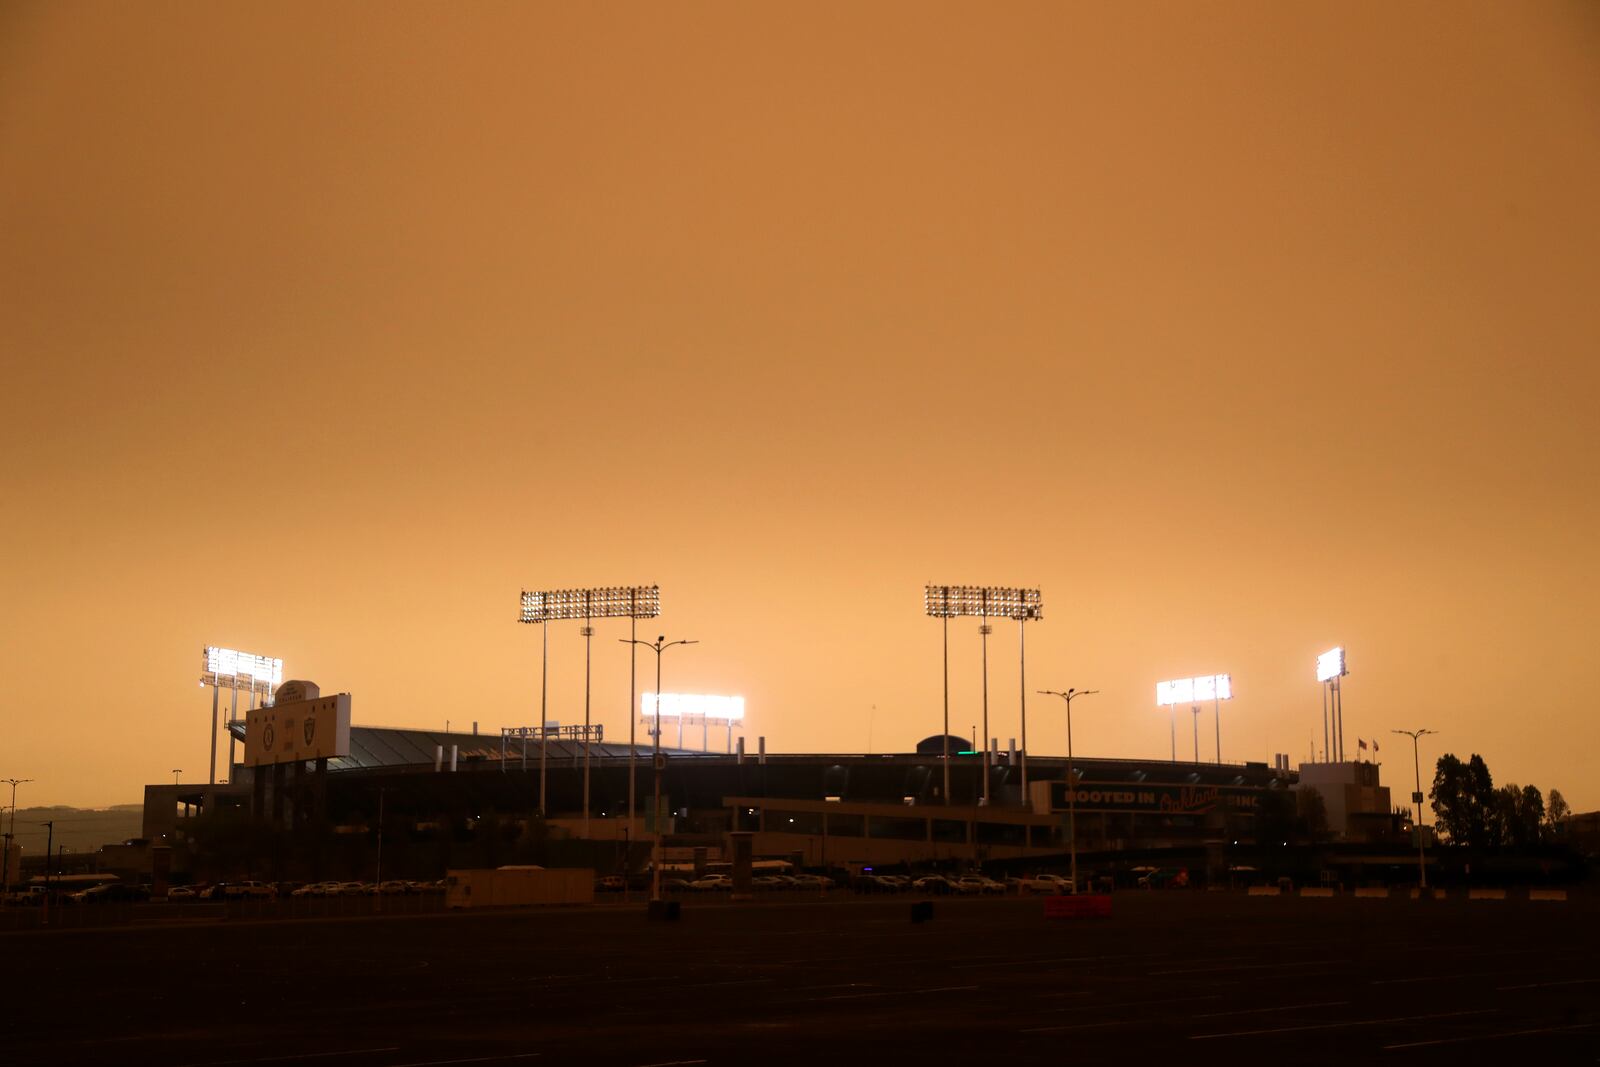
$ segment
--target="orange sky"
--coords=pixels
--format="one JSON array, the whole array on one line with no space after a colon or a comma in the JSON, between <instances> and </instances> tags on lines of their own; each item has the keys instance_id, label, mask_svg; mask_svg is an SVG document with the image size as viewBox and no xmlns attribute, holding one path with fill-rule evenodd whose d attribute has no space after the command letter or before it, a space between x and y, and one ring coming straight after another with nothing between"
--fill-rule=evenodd
<instances>
[{"instance_id":1,"label":"orange sky","mask_svg":"<svg viewBox=\"0 0 1600 1067\"><path fill-rule=\"evenodd\" d=\"M136 801L143 782L204 778L210 702L194 681L205 642L282 655L290 674L353 693L357 723L499 726L537 721L537 631L513 623L521 587L660 583L663 632L703 642L669 655L667 688L742 693L774 751L903 750L940 727L939 625L921 614L924 581L1041 586L1047 618L1029 633L1029 688L1099 687L1073 718L1081 753L1163 758L1170 740L1152 688L1162 678L1231 670L1238 694L1223 721L1224 758L1304 757L1321 719L1314 655L1347 644L1346 739L1380 736L1397 799L1411 790L1410 754L1390 728L1436 728L1423 754L1482 752L1499 781L1559 787L1579 810L1600 807L1594 699L1600 310L1600 16L1593 4L394 5L318 4L7 4L0 12L0 582L0 775L32 778L19 803ZM595 643L596 719L627 733L625 625L609 623ZM581 721L582 642L574 625L552 631L552 718ZM992 734L1018 734L1014 628L991 640ZM977 627L955 626L953 732L977 722ZM1061 714L1038 700L1029 719L1034 751L1064 751Z\"/></svg>"}]
</instances>

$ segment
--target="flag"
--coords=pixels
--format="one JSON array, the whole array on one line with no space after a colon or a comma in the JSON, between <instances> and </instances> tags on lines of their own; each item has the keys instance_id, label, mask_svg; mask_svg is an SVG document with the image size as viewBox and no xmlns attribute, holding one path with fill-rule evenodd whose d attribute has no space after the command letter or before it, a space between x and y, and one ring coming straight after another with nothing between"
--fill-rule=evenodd
<instances>
[{"instance_id":1,"label":"flag","mask_svg":"<svg viewBox=\"0 0 1600 1067\"><path fill-rule=\"evenodd\" d=\"M1379 744L1375 739L1372 746L1372 751L1376 754L1379 750Z\"/></svg>"},{"instance_id":2,"label":"flag","mask_svg":"<svg viewBox=\"0 0 1600 1067\"><path fill-rule=\"evenodd\" d=\"M1368 747L1366 741L1358 738L1358 748L1361 750L1366 750Z\"/></svg>"}]
</instances>

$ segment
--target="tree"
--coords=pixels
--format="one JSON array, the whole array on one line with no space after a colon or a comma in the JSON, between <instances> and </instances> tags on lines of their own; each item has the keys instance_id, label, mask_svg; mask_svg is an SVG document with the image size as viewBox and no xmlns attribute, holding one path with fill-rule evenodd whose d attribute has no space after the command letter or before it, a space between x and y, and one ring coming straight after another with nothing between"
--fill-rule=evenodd
<instances>
[{"instance_id":1,"label":"tree","mask_svg":"<svg viewBox=\"0 0 1600 1067\"><path fill-rule=\"evenodd\" d=\"M1469 823L1468 808L1470 802L1466 785L1466 767L1455 755L1447 753L1439 757L1430 794L1430 800L1438 831L1453 844L1466 844Z\"/></svg>"},{"instance_id":2,"label":"tree","mask_svg":"<svg viewBox=\"0 0 1600 1067\"><path fill-rule=\"evenodd\" d=\"M1495 800L1489 822L1489 839L1491 843L1522 848L1537 844L1541 837L1541 829L1544 818L1544 801L1540 791L1534 786L1521 787L1509 784L1494 792Z\"/></svg>"},{"instance_id":3,"label":"tree","mask_svg":"<svg viewBox=\"0 0 1600 1067\"><path fill-rule=\"evenodd\" d=\"M1552 836L1560 837L1565 831L1565 823L1570 815L1570 807L1558 789L1550 789L1545 816L1547 829Z\"/></svg>"},{"instance_id":4,"label":"tree","mask_svg":"<svg viewBox=\"0 0 1600 1067\"><path fill-rule=\"evenodd\" d=\"M1498 805L1492 779L1485 762L1479 754L1472 754L1466 768L1466 791L1468 799L1467 812L1468 816L1467 837L1468 844L1475 848L1493 847L1501 843L1495 815Z\"/></svg>"},{"instance_id":5,"label":"tree","mask_svg":"<svg viewBox=\"0 0 1600 1067\"><path fill-rule=\"evenodd\" d=\"M1482 848L1498 844L1501 837L1500 802L1496 795L1491 776L1482 757L1474 753L1465 765L1453 753L1439 757L1430 797L1438 828L1453 844Z\"/></svg>"}]
</instances>

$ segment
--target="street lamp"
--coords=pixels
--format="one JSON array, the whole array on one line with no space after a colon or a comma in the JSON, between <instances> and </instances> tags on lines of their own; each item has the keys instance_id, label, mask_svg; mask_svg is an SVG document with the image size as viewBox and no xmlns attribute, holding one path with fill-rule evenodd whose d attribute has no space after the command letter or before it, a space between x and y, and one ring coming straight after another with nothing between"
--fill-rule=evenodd
<instances>
[{"instance_id":1,"label":"street lamp","mask_svg":"<svg viewBox=\"0 0 1600 1067\"><path fill-rule=\"evenodd\" d=\"M637 638L619 639L634 646L642 645L654 651L657 659L656 680L656 699L653 729L653 757L654 779L652 880L652 902L660 902L661 838L662 815L661 810L661 783L665 760L660 751L661 724L660 715L661 673L661 656L666 649L679 645L688 645L700 643L696 640L680 639L667 642L664 635L660 635L654 642L641 641Z\"/></svg>"},{"instance_id":2,"label":"street lamp","mask_svg":"<svg viewBox=\"0 0 1600 1067\"><path fill-rule=\"evenodd\" d=\"M1422 806L1423 794L1420 787L1420 771L1419 740L1421 736L1434 734L1438 732L1427 729L1411 731L1396 729L1391 732L1409 737L1413 740L1414 750L1414 767L1416 778L1416 788L1412 799L1416 806L1417 816L1415 827L1418 843L1420 888L1427 889L1424 847L1425 839L1422 821Z\"/></svg>"},{"instance_id":3,"label":"street lamp","mask_svg":"<svg viewBox=\"0 0 1600 1067\"><path fill-rule=\"evenodd\" d=\"M173 769L172 773L174 774L174 782L175 786L179 784L179 777L182 773L181 769Z\"/></svg>"},{"instance_id":4,"label":"street lamp","mask_svg":"<svg viewBox=\"0 0 1600 1067\"><path fill-rule=\"evenodd\" d=\"M4 857L0 861L0 902L9 889L9 858L11 842L14 838L16 811L16 790L18 785L32 782L34 780L10 778L0 779L0 783L11 785L11 815L10 828L4 835Z\"/></svg>"},{"instance_id":5,"label":"street lamp","mask_svg":"<svg viewBox=\"0 0 1600 1067\"><path fill-rule=\"evenodd\" d=\"M1069 807L1069 844L1073 893L1077 892L1078 883L1075 817L1075 796L1077 792L1072 763L1073 757L1071 718L1071 704L1073 699L1083 696L1097 694L1098 690L1082 691L1070 688L1066 691L1039 691L1040 695L1055 695L1065 699L1067 710L1067 735L1068 741L1067 780Z\"/></svg>"}]
</instances>

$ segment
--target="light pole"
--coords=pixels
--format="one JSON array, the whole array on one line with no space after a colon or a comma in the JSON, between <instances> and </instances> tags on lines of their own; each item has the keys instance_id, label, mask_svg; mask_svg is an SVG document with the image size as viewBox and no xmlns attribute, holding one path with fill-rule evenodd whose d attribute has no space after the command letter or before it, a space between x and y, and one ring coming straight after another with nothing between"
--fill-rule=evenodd
<instances>
[{"instance_id":1,"label":"light pole","mask_svg":"<svg viewBox=\"0 0 1600 1067\"><path fill-rule=\"evenodd\" d=\"M680 639L668 643L663 635L659 635L655 642L641 641L635 638L621 640L634 646L642 645L655 651L657 661L653 735L654 799L653 810L652 893L652 902L660 902L661 838L661 783L665 760L660 751L661 721L661 658L664 651L670 647L695 644L698 640Z\"/></svg>"},{"instance_id":2,"label":"light pole","mask_svg":"<svg viewBox=\"0 0 1600 1067\"><path fill-rule=\"evenodd\" d=\"M992 631L986 615L981 617L979 630L982 648L982 727L983 731L982 764L983 783L981 805L988 806L990 802L991 759L988 711L987 662L987 637Z\"/></svg>"},{"instance_id":3,"label":"light pole","mask_svg":"<svg viewBox=\"0 0 1600 1067\"><path fill-rule=\"evenodd\" d=\"M1073 892L1077 892L1078 883L1075 816L1075 802L1076 786L1073 769L1073 749L1071 719L1071 703L1075 698L1098 693L1098 690L1082 691L1070 688L1066 691L1039 691L1040 695L1055 695L1065 699L1067 710L1067 724L1068 754L1066 770L1069 806L1069 846Z\"/></svg>"},{"instance_id":4,"label":"light pole","mask_svg":"<svg viewBox=\"0 0 1600 1067\"><path fill-rule=\"evenodd\" d=\"M1409 737L1413 740L1414 750L1414 767L1416 778L1416 789L1413 795L1413 801L1416 805L1417 817L1414 827L1418 842L1420 888L1427 889L1424 846L1425 842L1422 819L1422 806L1423 794L1420 787L1420 770L1419 737L1437 733L1428 729L1422 729L1411 731L1396 729L1391 732Z\"/></svg>"},{"instance_id":5,"label":"light pole","mask_svg":"<svg viewBox=\"0 0 1600 1067\"><path fill-rule=\"evenodd\" d=\"M544 629L541 692L540 810L542 815L547 814L548 733L547 726L548 623L553 620L582 620L581 634L585 639L585 726L583 738L583 802L584 836L588 838L590 813L591 697L590 651L594 619L629 617L633 619L655 617L660 611L659 586L632 586L533 591L523 590L519 623L540 624Z\"/></svg>"},{"instance_id":6,"label":"light pole","mask_svg":"<svg viewBox=\"0 0 1600 1067\"><path fill-rule=\"evenodd\" d=\"M1 780L0 783L11 785L11 817L9 830L4 834L4 855L0 862L0 903L3 903L4 897L9 889L9 855L11 842L14 838L16 811L16 790L18 785L32 782L34 780L10 778Z\"/></svg>"},{"instance_id":7,"label":"light pole","mask_svg":"<svg viewBox=\"0 0 1600 1067\"><path fill-rule=\"evenodd\" d=\"M591 647L594 628L585 617L585 624L580 631L585 640L585 684L583 762L583 836L586 841L590 838L590 810L591 806L590 775L590 750L591 706L590 701L591 679ZM630 706L629 713L631 718L632 710Z\"/></svg>"},{"instance_id":8,"label":"light pole","mask_svg":"<svg viewBox=\"0 0 1600 1067\"><path fill-rule=\"evenodd\" d=\"M230 722L237 721L238 689L248 678L252 708L258 691L265 700L271 698L283 680L283 660L215 646L204 646L202 658L202 672L198 684L213 687L211 743L208 780L211 785L216 785L216 762L219 707L218 697L220 689L225 686L231 689ZM232 779L233 738L230 730L229 775Z\"/></svg>"},{"instance_id":9,"label":"light pole","mask_svg":"<svg viewBox=\"0 0 1600 1067\"><path fill-rule=\"evenodd\" d=\"M1023 623L1042 619L1042 597L1039 589L990 586L952 586L927 584L925 588L925 614L942 619L945 631L944 653L945 733L948 738L948 619L964 615L979 618L982 647L982 708L983 748L979 750L974 738L973 750L981 751L982 783L981 805L988 805L991 793L990 769L992 754L988 718L987 638L993 631L988 619L1011 618ZM949 803L950 783L948 743L945 741L945 794ZM1024 762L1026 743L1024 698L1023 709L1024 723L1023 736ZM1025 693L1025 664L1022 686Z\"/></svg>"},{"instance_id":10,"label":"light pole","mask_svg":"<svg viewBox=\"0 0 1600 1067\"><path fill-rule=\"evenodd\" d=\"M1019 627L1019 664L1021 731L1020 773L1021 781L1021 795L1025 806L1027 802L1028 790L1028 754L1026 712L1026 671L1025 648L1025 628L1027 622L1040 617L1036 610L1025 607L1017 616Z\"/></svg>"},{"instance_id":11,"label":"light pole","mask_svg":"<svg viewBox=\"0 0 1600 1067\"><path fill-rule=\"evenodd\" d=\"M179 777L182 773L181 769L173 769L174 777L174 782L175 786L179 784Z\"/></svg>"}]
</instances>

